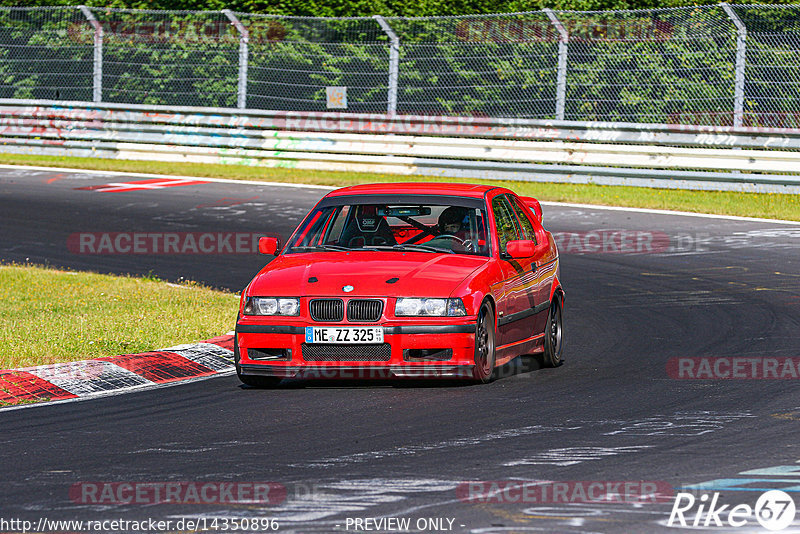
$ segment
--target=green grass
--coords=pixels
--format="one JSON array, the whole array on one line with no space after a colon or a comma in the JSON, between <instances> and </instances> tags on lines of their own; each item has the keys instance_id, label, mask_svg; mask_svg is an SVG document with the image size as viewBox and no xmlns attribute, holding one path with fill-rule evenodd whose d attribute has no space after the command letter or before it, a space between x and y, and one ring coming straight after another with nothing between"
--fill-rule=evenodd
<instances>
[{"instance_id":1,"label":"green grass","mask_svg":"<svg viewBox=\"0 0 800 534\"><path fill-rule=\"evenodd\" d=\"M233 294L217 291L192 283L179 286L170 285L153 277L141 278L103 275L94 273L63 271L29 265L5 265L0 265L0 369L7 369L148 351L178 344L204 340L233 330L238 302Z\"/></svg>"},{"instance_id":2,"label":"green grass","mask_svg":"<svg viewBox=\"0 0 800 534\"><path fill-rule=\"evenodd\" d=\"M22 405L29 404L34 404L38 402L45 402L51 400L49 397L41 397L34 399L15 399L14 402L9 402L0 400L0 408L12 406ZM0 388L1 392L7 393L7 391Z\"/></svg>"},{"instance_id":3,"label":"green grass","mask_svg":"<svg viewBox=\"0 0 800 534\"><path fill-rule=\"evenodd\" d=\"M677 190L619 186L577 185L558 183L542 183L436 178L350 172L314 171L234 165L150 162L86 158L0 154L0 164L51 166L113 171L283 182L338 186L378 182L433 181L483 183L506 186L524 196L534 196L540 200L672 210L800 221L800 195Z\"/></svg>"}]
</instances>

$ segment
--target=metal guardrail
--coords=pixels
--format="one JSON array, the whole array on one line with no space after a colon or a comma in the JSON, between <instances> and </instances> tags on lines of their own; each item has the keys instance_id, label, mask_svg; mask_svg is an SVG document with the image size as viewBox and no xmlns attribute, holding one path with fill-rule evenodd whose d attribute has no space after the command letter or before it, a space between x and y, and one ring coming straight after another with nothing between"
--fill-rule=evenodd
<instances>
[{"instance_id":1,"label":"metal guardrail","mask_svg":"<svg viewBox=\"0 0 800 534\"><path fill-rule=\"evenodd\" d=\"M800 160L800 130L535 120L271 111L47 101L0 100L0 151L27 154L65 155L124 159L212 163L435 176L702 189L800 193Z\"/></svg>"}]
</instances>

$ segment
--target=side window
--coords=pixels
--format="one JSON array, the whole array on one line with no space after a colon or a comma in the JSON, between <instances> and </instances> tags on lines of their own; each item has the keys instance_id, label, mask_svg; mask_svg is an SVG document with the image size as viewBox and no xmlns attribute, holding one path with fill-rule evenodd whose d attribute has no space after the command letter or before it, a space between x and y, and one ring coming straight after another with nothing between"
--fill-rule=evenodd
<instances>
[{"instance_id":1,"label":"side window","mask_svg":"<svg viewBox=\"0 0 800 534\"><path fill-rule=\"evenodd\" d=\"M535 232L532 224L527 214L531 210L520 205L519 199L511 196L512 205L525 235L524 239L536 242Z\"/></svg>"},{"instance_id":2,"label":"side window","mask_svg":"<svg viewBox=\"0 0 800 534\"><path fill-rule=\"evenodd\" d=\"M328 223L328 230L326 233L324 243L327 244L336 244L341 236L350 210L350 206L341 206L333 215L333 221Z\"/></svg>"},{"instance_id":3,"label":"side window","mask_svg":"<svg viewBox=\"0 0 800 534\"><path fill-rule=\"evenodd\" d=\"M521 234L511 206L508 200L504 195L496 196L492 201L492 206L498 234L499 247L501 254L506 254L506 246L509 241L521 239Z\"/></svg>"}]
</instances>

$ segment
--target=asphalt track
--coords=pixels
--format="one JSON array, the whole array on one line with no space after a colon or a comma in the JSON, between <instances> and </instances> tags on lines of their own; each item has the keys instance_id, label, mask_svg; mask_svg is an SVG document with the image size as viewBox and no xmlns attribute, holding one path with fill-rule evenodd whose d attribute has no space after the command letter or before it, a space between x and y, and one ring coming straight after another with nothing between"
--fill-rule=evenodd
<instances>
[{"instance_id":1,"label":"asphalt track","mask_svg":"<svg viewBox=\"0 0 800 534\"><path fill-rule=\"evenodd\" d=\"M677 530L666 525L673 502L614 503L464 502L457 488L465 481L547 480L552 481L654 481L674 489L707 482L708 492L737 485L720 493L721 504L754 503L761 489L785 488L800 506L800 380L680 380L666 373L669 358L693 356L742 357L800 357L800 226L547 205L543 211L547 228L558 233L621 229L666 234L671 249L618 254L562 245L562 276L566 293L566 363L558 369L538 369L534 359L504 370L504 377L484 386L410 382L292 382L272 391L245 388L233 376L85 401L0 410L0 518L84 520L277 517L282 532L345 532L348 518L409 517L413 528L418 518L453 518L453 532L656 532ZM117 273L153 273L171 280L190 278L238 292L265 260L257 255L99 255L70 253L66 239L75 232L200 232L248 231L287 235L324 190L220 183L112 193L76 188L132 180L95 174L0 169L0 258ZM286 488L288 497L279 504L94 504L70 499L70 487L79 482L275 482ZM744 528L712 528L716 531L762 531L752 517ZM800 529L800 513L792 528Z\"/></svg>"}]
</instances>

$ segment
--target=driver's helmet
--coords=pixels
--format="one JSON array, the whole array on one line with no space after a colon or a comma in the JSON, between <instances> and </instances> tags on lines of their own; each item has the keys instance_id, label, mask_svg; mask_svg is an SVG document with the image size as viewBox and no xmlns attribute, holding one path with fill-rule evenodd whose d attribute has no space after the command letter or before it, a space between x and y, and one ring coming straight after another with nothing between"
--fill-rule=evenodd
<instances>
[{"instance_id":1,"label":"driver's helmet","mask_svg":"<svg viewBox=\"0 0 800 534\"><path fill-rule=\"evenodd\" d=\"M439 230L441 234L456 235L464 229L463 224L468 212L467 208L456 206L451 206L442 211L439 217L438 222Z\"/></svg>"}]
</instances>

